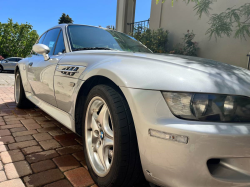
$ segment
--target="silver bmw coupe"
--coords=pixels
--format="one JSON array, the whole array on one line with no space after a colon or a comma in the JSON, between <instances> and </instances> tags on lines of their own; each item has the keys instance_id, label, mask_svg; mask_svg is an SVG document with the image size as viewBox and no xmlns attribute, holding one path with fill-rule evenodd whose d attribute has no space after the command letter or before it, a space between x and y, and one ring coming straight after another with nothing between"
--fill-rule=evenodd
<instances>
[{"instance_id":1,"label":"silver bmw coupe","mask_svg":"<svg viewBox=\"0 0 250 187\"><path fill-rule=\"evenodd\" d=\"M31 55L17 63L15 71L15 98L17 107L22 108L37 106L83 138L84 151L88 169L95 183L101 187L131 187L146 179L152 184L162 186L180 187L225 186L250 186L250 74L248 70L210 60L194 57L153 54L150 50L130 36L111 30L92 26L69 24L63 24L51 28L42 35L34 46Z\"/></svg>"}]
</instances>

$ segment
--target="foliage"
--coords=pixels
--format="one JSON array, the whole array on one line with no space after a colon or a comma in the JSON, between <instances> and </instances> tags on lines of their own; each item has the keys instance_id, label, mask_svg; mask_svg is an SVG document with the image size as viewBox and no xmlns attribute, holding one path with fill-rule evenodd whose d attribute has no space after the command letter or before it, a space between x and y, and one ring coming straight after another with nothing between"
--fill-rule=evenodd
<instances>
[{"instance_id":1,"label":"foliage","mask_svg":"<svg viewBox=\"0 0 250 187\"><path fill-rule=\"evenodd\" d=\"M182 44L178 44L176 45L178 46L174 47L174 50L169 52L172 54L178 54L190 56L197 56L197 52L199 48L198 47L198 43L193 41L193 40L195 36L195 33L194 35L193 30L190 34L189 29L185 35L184 33L183 43Z\"/></svg>"},{"instance_id":2,"label":"foliage","mask_svg":"<svg viewBox=\"0 0 250 187\"><path fill-rule=\"evenodd\" d=\"M64 12L60 18L59 18L58 22L59 24L66 23L73 23L74 22L71 17L69 17L68 13L67 16Z\"/></svg>"},{"instance_id":3,"label":"foliage","mask_svg":"<svg viewBox=\"0 0 250 187\"><path fill-rule=\"evenodd\" d=\"M133 33L133 37L139 41L147 47L152 51L155 53L166 53L167 51L168 33L168 31L165 31L161 28L156 31L151 31L153 30L148 29L143 32L135 32Z\"/></svg>"},{"instance_id":4,"label":"foliage","mask_svg":"<svg viewBox=\"0 0 250 187\"><path fill-rule=\"evenodd\" d=\"M0 55L7 57L13 56L20 57L26 57L30 52L32 48L32 47L38 38L39 36L35 30L32 30L33 26L29 24L28 23L24 24L13 23L12 19L8 19L8 23L1 23L0 21Z\"/></svg>"},{"instance_id":5,"label":"foliage","mask_svg":"<svg viewBox=\"0 0 250 187\"><path fill-rule=\"evenodd\" d=\"M218 14L214 14L210 16L211 5L216 2L218 1L216 0L182 0L187 3L187 4L191 2L195 3L194 10L199 17L200 17L204 14L205 14L210 17L209 18L209 22L210 27L207 31L206 34L208 34L210 39L214 36L216 39L225 36L230 37L235 31L234 37L242 39L242 38L246 39L246 36L250 37L250 3L246 3L239 7L232 7L227 9L223 12ZM174 0L171 0L173 7ZM160 0L155 0L157 4ZM167 0L162 0L162 4L163 3Z\"/></svg>"}]
</instances>

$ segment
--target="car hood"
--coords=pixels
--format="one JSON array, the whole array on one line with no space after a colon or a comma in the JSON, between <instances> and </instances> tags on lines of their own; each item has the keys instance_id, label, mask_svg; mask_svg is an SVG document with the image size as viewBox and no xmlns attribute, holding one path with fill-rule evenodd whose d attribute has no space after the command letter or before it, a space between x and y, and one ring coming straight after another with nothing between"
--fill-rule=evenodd
<instances>
[{"instance_id":1,"label":"car hood","mask_svg":"<svg viewBox=\"0 0 250 187\"><path fill-rule=\"evenodd\" d=\"M89 60L93 54L95 59L103 59L101 60L96 60L100 63L91 63L84 64L88 67L82 77L85 81L89 76L84 76L93 69L98 69L99 74L101 69L106 69L111 74L115 74L123 83L118 81L120 86L135 88L158 90L196 92L217 93L226 94L245 95L250 96L250 72L246 69L207 59L178 55L157 54L143 53L117 52L118 51L79 51L73 53L76 55L85 54L85 57L89 55Z\"/></svg>"}]
</instances>

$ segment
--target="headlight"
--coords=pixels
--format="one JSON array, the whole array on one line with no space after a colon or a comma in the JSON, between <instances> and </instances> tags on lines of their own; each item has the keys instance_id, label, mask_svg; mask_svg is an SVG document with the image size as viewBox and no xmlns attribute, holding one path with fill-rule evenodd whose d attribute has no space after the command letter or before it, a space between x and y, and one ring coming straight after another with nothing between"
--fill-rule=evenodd
<instances>
[{"instance_id":1,"label":"headlight","mask_svg":"<svg viewBox=\"0 0 250 187\"><path fill-rule=\"evenodd\" d=\"M165 99L172 113L177 117L182 119L202 121L227 122L250 122L250 98L243 96L239 96L216 94L189 93L171 92L162 92Z\"/></svg>"}]
</instances>

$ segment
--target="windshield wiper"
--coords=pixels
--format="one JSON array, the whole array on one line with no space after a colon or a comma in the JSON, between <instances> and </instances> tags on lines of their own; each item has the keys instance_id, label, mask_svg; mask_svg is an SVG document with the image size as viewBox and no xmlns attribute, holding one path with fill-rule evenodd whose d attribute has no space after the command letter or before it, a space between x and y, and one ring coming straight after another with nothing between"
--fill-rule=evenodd
<instances>
[{"instance_id":1,"label":"windshield wiper","mask_svg":"<svg viewBox=\"0 0 250 187\"><path fill-rule=\"evenodd\" d=\"M73 51L86 50L114 50L112 48L102 47L86 47L82 48L78 48L71 50Z\"/></svg>"}]
</instances>

